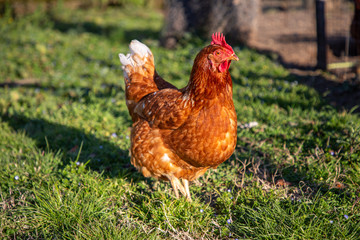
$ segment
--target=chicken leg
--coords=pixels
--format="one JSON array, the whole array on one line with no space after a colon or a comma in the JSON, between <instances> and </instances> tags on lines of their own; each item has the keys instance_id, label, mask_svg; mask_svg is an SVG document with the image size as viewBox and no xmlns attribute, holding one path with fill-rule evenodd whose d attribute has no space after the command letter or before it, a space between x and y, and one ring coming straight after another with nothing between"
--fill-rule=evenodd
<instances>
[{"instance_id":1,"label":"chicken leg","mask_svg":"<svg viewBox=\"0 0 360 240\"><path fill-rule=\"evenodd\" d=\"M189 189L189 181L186 179L182 179L183 184L185 189L186 195L187 200L190 202L192 202L192 201Z\"/></svg>"},{"instance_id":2,"label":"chicken leg","mask_svg":"<svg viewBox=\"0 0 360 240\"><path fill-rule=\"evenodd\" d=\"M179 179L175 177L171 177L170 180L172 187L173 187L176 198L179 198L179 195L178 190L180 190L181 194L186 197L189 202L193 201L191 199L191 198L189 190L189 184L188 180L184 179L182 179L183 183L182 185Z\"/></svg>"}]
</instances>

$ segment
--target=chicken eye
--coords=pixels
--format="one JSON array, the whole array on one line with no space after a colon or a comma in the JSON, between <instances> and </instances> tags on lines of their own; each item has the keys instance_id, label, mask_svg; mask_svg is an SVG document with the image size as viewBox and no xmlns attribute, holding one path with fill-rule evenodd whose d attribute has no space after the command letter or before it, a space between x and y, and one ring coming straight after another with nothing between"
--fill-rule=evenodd
<instances>
[{"instance_id":1,"label":"chicken eye","mask_svg":"<svg viewBox=\"0 0 360 240\"><path fill-rule=\"evenodd\" d=\"M217 56L220 55L220 51L216 51L215 53Z\"/></svg>"}]
</instances>

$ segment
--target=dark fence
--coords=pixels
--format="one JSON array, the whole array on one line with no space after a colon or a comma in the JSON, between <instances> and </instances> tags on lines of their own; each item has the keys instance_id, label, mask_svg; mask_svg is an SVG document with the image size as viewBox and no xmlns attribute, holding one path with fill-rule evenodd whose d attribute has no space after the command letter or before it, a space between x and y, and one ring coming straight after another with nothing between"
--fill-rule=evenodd
<instances>
[{"instance_id":1,"label":"dark fence","mask_svg":"<svg viewBox=\"0 0 360 240\"><path fill-rule=\"evenodd\" d=\"M298 25L290 26L294 28L305 26L310 28L303 37L303 45L307 50L308 58L308 62L317 68L331 70L341 74L347 74L359 66L359 61L360 49L357 50L356 45L357 40L350 32L351 25L354 20L355 4L355 0L318 0L314 1L308 0L262 0L262 7L263 13L271 11L278 11L287 16L290 22L292 17L296 16L299 12L303 12L303 18L298 20ZM294 31L294 44L300 41L302 36L298 32ZM360 31L360 27L356 31Z\"/></svg>"}]
</instances>

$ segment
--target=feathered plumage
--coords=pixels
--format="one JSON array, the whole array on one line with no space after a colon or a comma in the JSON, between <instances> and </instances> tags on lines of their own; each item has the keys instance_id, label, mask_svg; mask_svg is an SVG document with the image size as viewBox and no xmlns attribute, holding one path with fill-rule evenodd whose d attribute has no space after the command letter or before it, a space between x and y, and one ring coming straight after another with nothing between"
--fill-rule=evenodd
<instances>
[{"instance_id":1,"label":"feathered plumage","mask_svg":"<svg viewBox=\"0 0 360 240\"><path fill-rule=\"evenodd\" d=\"M131 134L131 163L146 177L152 177L170 181L174 189L176 197L178 197L178 189L190 201L189 182L201 176L210 168L215 168L230 157L235 148L237 135L237 119L232 98L232 81L228 69L232 60L239 60L232 48L226 42L223 34L214 34L210 45L201 50L195 59L188 85L182 89L178 89L161 78L155 71L153 55L148 47L134 39L130 44L130 53L126 55L120 54L120 60L123 66L126 89L126 101L133 123Z\"/></svg>"}]
</instances>

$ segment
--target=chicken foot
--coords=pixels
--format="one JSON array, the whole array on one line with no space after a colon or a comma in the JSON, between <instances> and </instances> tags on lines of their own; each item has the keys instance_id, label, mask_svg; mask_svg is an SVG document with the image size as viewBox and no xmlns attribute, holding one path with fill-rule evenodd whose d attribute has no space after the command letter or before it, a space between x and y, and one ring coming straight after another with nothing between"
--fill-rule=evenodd
<instances>
[{"instance_id":1,"label":"chicken foot","mask_svg":"<svg viewBox=\"0 0 360 240\"><path fill-rule=\"evenodd\" d=\"M183 183L182 185L179 179L175 177L171 177L170 180L172 187L173 187L176 198L179 198L179 195L178 190L180 190L181 194L186 197L189 202L193 201L191 199L191 198L189 190L189 184L188 180L184 179L182 179Z\"/></svg>"}]
</instances>

